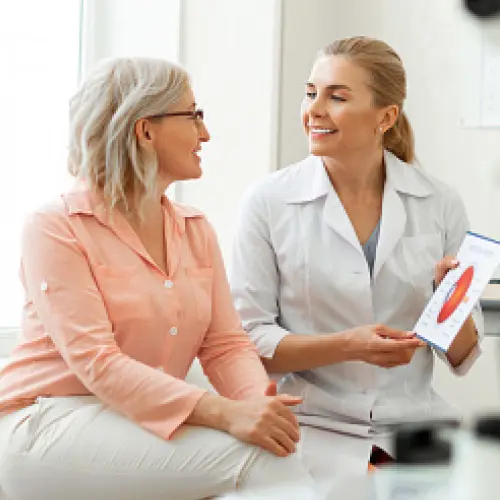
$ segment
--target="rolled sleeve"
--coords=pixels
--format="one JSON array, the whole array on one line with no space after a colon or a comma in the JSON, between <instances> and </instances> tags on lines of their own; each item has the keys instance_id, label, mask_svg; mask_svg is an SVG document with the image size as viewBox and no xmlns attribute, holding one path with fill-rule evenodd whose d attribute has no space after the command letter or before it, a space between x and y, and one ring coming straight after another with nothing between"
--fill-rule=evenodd
<instances>
[{"instance_id":1,"label":"rolled sleeve","mask_svg":"<svg viewBox=\"0 0 500 500\"><path fill-rule=\"evenodd\" d=\"M240 207L237 228L234 240L230 276L231 290L236 308L242 319L243 325L262 357L267 358L272 358L278 345L290 332L278 324L279 312L279 291L280 281L275 252L272 244L265 199L257 187L246 194Z\"/></svg>"},{"instance_id":2,"label":"rolled sleeve","mask_svg":"<svg viewBox=\"0 0 500 500\"><path fill-rule=\"evenodd\" d=\"M272 359L279 344L279 343L291 332L275 324L268 325L262 324L249 329L249 335L256 346L259 353L263 358Z\"/></svg>"},{"instance_id":3,"label":"rolled sleeve","mask_svg":"<svg viewBox=\"0 0 500 500\"><path fill-rule=\"evenodd\" d=\"M95 282L83 247L73 233L66 215L61 213L44 212L33 215L25 224L22 245L22 267L21 271L27 294L34 306L44 328L69 368L86 388L103 402L146 429L165 439L169 439L177 428L186 420L205 391L138 361L124 354L118 346L101 294Z\"/></svg>"}]
</instances>

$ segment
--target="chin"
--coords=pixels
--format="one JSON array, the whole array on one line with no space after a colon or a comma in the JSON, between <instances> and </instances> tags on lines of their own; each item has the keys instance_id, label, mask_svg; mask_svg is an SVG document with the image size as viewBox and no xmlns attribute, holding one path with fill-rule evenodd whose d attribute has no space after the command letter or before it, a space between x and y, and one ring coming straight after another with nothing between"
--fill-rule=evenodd
<instances>
[{"instance_id":1,"label":"chin","mask_svg":"<svg viewBox=\"0 0 500 500\"><path fill-rule=\"evenodd\" d=\"M200 166L193 171L193 175L190 177L193 179L197 179L201 177L203 173L203 171Z\"/></svg>"},{"instance_id":2,"label":"chin","mask_svg":"<svg viewBox=\"0 0 500 500\"><path fill-rule=\"evenodd\" d=\"M185 173L180 180L183 181L195 180L201 178L203 172L200 167L199 169L194 169L190 171Z\"/></svg>"},{"instance_id":3,"label":"chin","mask_svg":"<svg viewBox=\"0 0 500 500\"><path fill-rule=\"evenodd\" d=\"M178 181L186 181L199 179L202 176L203 172L200 165L195 165L191 164L189 165L185 165L183 169L178 169L176 177Z\"/></svg>"},{"instance_id":4,"label":"chin","mask_svg":"<svg viewBox=\"0 0 500 500\"><path fill-rule=\"evenodd\" d=\"M330 147L326 147L325 145L315 144L311 144L310 142L309 147L309 151L312 155L317 156L331 156L335 154L335 150Z\"/></svg>"}]
</instances>

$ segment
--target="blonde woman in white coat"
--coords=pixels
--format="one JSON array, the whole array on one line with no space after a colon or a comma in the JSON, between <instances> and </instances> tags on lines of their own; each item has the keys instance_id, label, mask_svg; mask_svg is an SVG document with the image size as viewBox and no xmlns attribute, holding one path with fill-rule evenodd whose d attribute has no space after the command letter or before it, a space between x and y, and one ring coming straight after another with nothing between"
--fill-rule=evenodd
<instances>
[{"instance_id":1,"label":"blonde woman in white coat","mask_svg":"<svg viewBox=\"0 0 500 500\"><path fill-rule=\"evenodd\" d=\"M412 130L402 107L407 93L405 73L399 56L384 42L360 37L336 41L319 52L306 85L302 109L303 125L308 139L311 156L266 178L248 192L242 204L232 260L231 285L237 309L269 372L280 378L280 390L303 398L303 404L295 408L301 428L301 456L316 478L365 471L375 456L391 459L390 432L393 424L410 420L450 416L450 409L431 387L435 351L410 333L433 291L433 284L440 281L449 269L457 265L453 258L469 226L463 203L456 192L415 166ZM465 373L479 353L479 341L483 333L480 309L476 307L442 360L458 373Z\"/></svg>"}]
</instances>

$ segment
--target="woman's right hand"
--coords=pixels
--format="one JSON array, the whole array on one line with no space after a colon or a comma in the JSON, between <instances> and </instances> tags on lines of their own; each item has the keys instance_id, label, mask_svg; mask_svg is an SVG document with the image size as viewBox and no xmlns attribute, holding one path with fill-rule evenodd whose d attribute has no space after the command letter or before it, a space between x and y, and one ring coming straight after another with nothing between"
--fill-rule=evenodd
<instances>
[{"instance_id":1,"label":"woman's right hand","mask_svg":"<svg viewBox=\"0 0 500 500\"><path fill-rule=\"evenodd\" d=\"M249 400L230 401L225 413L226 431L241 441L258 446L278 456L284 457L296 452L296 444L300 438L298 421L289 406L299 405L303 401L299 398L283 394L277 394Z\"/></svg>"},{"instance_id":2,"label":"woman's right hand","mask_svg":"<svg viewBox=\"0 0 500 500\"><path fill-rule=\"evenodd\" d=\"M302 398L277 393L275 382L270 382L264 396L246 400L232 400L210 392L205 393L195 406L192 412L185 421L186 424L210 427L224 431L229 433L239 440L262 448L276 455L284 457L295 452L297 443L300 437L298 421L289 407L301 404Z\"/></svg>"},{"instance_id":3,"label":"woman's right hand","mask_svg":"<svg viewBox=\"0 0 500 500\"><path fill-rule=\"evenodd\" d=\"M346 332L347 337L349 340L349 345L353 358L371 364L386 368L407 364L411 361L416 349L427 346L427 344L421 340L415 337L414 333L394 329L384 325L369 325L355 328Z\"/></svg>"}]
</instances>

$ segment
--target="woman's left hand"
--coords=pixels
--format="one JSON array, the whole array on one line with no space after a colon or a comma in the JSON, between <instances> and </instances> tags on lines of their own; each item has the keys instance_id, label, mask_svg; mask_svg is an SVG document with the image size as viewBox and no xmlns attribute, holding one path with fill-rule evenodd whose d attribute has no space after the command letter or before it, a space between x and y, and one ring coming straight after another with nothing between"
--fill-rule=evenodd
<instances>
[{"instance_id":1,"label":"woman's left hand","mask_svg":"<svg viewBox=\"0 0 500 500\"><path fill-rule=\"evenodd\" d=\"M459 261L455 257L447 256L440 260L435 267L435 272L434 274L435 284L437 288L448 272L450 270L455 268L459 265Z\"/></svg>"},{"instance_id":2,"label":"woman's left hand","mask_svg":"<svg viewBox=\"0 0 500 500\"><path fill-rule=\"evenodd\" d=\"M478 342L478 333L472 315L469 315L462 326L449 348L447 352L447 356L452 366L456 367L462 364L474 347ZM450 256L446 256L435 266L435 283L437 287L451 269L455 269L460 263L456 258Z\"/></svg>"}]
</instances>

